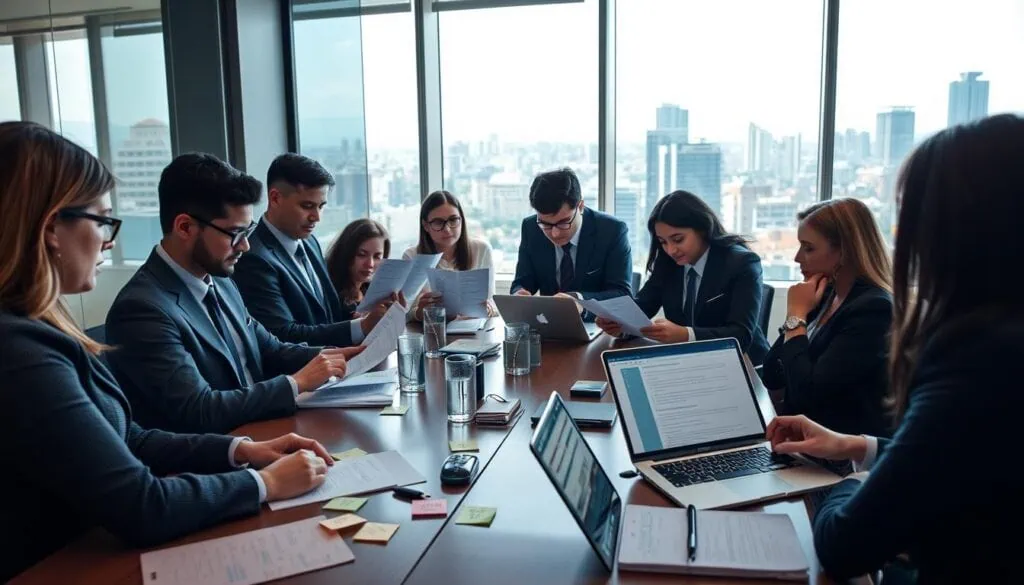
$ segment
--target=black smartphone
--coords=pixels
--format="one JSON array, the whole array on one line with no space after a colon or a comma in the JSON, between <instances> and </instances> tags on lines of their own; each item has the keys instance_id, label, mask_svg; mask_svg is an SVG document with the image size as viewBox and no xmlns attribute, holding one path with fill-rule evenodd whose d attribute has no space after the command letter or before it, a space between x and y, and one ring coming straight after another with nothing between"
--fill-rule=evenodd
<instances>
[{"instance_id":1,"label":"black smartphone","mask_svg":"<svg viewBox=\"0 0 1024 585\"><path fill-rule=\"evenodd\" d=\"M600 399L603 395L607 387L607 381L591 380L577 380L570 389L570 396L576 398L593 398Z\"/></svg>"}]
</instances>

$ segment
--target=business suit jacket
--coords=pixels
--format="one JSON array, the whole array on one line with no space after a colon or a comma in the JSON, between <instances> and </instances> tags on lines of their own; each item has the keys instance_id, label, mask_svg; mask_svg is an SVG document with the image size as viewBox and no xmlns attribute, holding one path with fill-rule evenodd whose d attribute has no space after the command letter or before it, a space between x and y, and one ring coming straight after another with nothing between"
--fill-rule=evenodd
<instances>
[{"instance_id":1,"label":"business suit jacket","mask_svg":"<svg viewBox=\"0 0 1024 585\"><path fill-rule=\"evenodd\" d=\"M678 325L692 327L697 340L735 337L754 365L760 365L769 348L764 332L760 331L758 320L762 299L762 270L759 256L741 245L709 247L707 258L695 301L693 323L683 312L684 299L685 267L678 265L668 256L660 252L651 275L637 295L636 302L649 318L664 309L665 318Z\"/></svg>"},{"instance_id":2,"label":"business suit jacket","mask_svg":"<svg viewBox=\"0 0 1024 585\"><path fill-rule=\"evenodd\" d=\"M225 432L251 421L291 415L296 409L294 394L286 375L297 372L319 353L320 348L281 342L249 316L232 279L213 277L215 285L224 305L226 317L238 331L245 347L248 368L255 382L250 388L239 378L230 354L235 349L223 341L207 312L163 259L154 252L117 296L108 314L106 324L107 342L116 348L107 354L109 361L141 424L180 432Z\"/></svg>"},{"instance_id":3,"label":"business suit jacket","mask_svg":"<svg viewBox=\"0 0 1024 585\"><path fill-rule=\"evenodd\" d=\"M324 294L324 303L320 302L296 263L262 219L249 241L251 248L239 260L232 276L251 315L280 340L295 343L307 343L320 346L352 346L351 322L343 319L343 313L338 295L329 279L321 248L315 237L310 235L305 241L307 254Z\"/></svg>"},{"instance_id":4,"label":"business suit jacket","mask_svg":"<svg viewBox=\"0 0 1024 585\"><path fill-rule=\"evenodd\" d=\"M888 390L888 355L889 331L892 320L892 296L887 291L863 281L857 281L844 302L827 323L817 329L812 337L801 336L784 343L784 336L780 335L765 358L762 380L768 389L785 389L784 399L779 410L780 414L802 414L834 430L845 433L891 436L891 421L883 403ZM820 304L809 316L811 322L830 303L833 295L829 288Z\"/></svg>"},{"instance_id":5,"label":"business suit jacket","mask_svg":"<svg viewBox=\"0 0 1024 585\"><path fill-rule=\"evenodd\" d=\"M608 299L632 294L631 287L632 262L627 227L625 223L609 215L584 207L583 219L574 268L574 279L570 286L563 288L569 291L578 292L586 299ZM536 214L523 220L516 274L511 286L512 294L521 288L544 295L553 295L559 292L555 256L555 247L536 223Z\"/></svg>"},{"instance_id":6,"label":"business suit jacket","mask_svg":"<svg viewBox=\"0 0 1024 585\"><path fill-rule=\"evenodd\" d=\"M879 439L879 455L863 485L852 479L838 484L819 508L814 524L815 547L822 566L833 578L842 579L875 570L898 555L906 552L918 570L918 583L1003 583L1019 572L1020 530L1024 517L1020 504L1021 485L1010 476L1019 463L1019 420L1024 408L1024 393L1020 392L1020 358L1024 348L1024 317L1018 309L1016 315L966 316L942 327L921 350L912 382L908 408L891 440Z\"/></svg>"},{"instance_id":7,"label":"business suit jacket","mask_svg":"<svg viewBox=\"0 0 1024 585\"><path fill-rule=\"evenodd\" d=\"M0 526L0 582L4 582L98 524L131 546L152 546L239 515L257 513L259 506L259 489L251 473L232 467L227 456L232 437L213 435L186 435L143 429L132 420L129 404L106 367L72 338L42 321L0 311L0 433L5 472L0 491L4 504Z\"/></svg>"}]
</instances>

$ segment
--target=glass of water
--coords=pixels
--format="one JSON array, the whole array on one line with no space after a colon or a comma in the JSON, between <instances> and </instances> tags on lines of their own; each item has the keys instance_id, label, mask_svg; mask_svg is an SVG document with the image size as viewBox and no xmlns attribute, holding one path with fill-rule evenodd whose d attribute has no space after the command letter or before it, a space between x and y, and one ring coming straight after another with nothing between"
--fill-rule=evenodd
<instances>
[{"instance_id":1,"label":"glass of water","mask_svg":"<svg viewBox=\"0 0 1024 585\"><path fill-rule=\"evenodd\" d=\"M526 323L508 323L505 327L505 335L503 347L505 373L514 376L529 375L531 368L530 343L530 326Z\"/></svg>"},{"instance_id":2,"label":"glass of water","mask_svg":"<svg viewBox=\"0 0 1024 585\"><path fill-rule=\"evenodd\" d=\"M424 341L423 335L413 333L401 335L398 340L399 380L401 392L412 393L424 392L425 384Z\"/></svg>"},{"instance_id":3,"label":"glass of water","mask_svg":"<svg viewBox=\"0 0 1024 585\"><path fill-rule=\"evenodd\" d=\"M425 340L425 355L429 358L437 358L442 356L440 349L446 345L446 312L443 306L432 305L423 309L423 324Z\"/></svg>"},{"instance_id":4,"label":"glass of water","mask_svg":"<svg viewBox=\"0 0 1024 585\"><path fill-rule=\"evenodd\" d=\"M454 354L445 358L445 367L447 402L447 416L449 421L455 423L468 423L474 418L477 409L476 388L476 356L465 354Z\"/></svg>"}]
</instances>

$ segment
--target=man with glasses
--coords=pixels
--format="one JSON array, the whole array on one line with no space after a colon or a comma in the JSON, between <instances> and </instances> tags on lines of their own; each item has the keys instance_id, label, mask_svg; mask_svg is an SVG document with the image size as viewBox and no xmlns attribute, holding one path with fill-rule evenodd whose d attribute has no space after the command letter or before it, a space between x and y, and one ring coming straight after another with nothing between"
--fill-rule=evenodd
<instances>
[{"instance_id":1,"label":"man with glasses","mask_svg":"<svg viewBox=\"0 0 1024 585\"><path fill-rule=\"evenodd\" d=\"M109 311L106 324L107 340L115 349L107 354L110 364L131 404L134 418L145 427L181 432L226 432L251 421L293 414L298 393L314 390L332 377L343 377L348 360L358 349L326 349L282 342L251 318L233 281L229 278L241 256L249 249L248 239L257 227L252 220L253 206L260 201L262 186L258 180L207 154L191 153L179 156L163 171L159 184L160 221L164 235L148 259L118 295Z\"/></svg>"},{"instance_id":2,"label":"man with glasses","mask_svg":"<svg viewBox=\"0 0 1024 585\"><path fill-rule=\"evenodd\" d=\"M631 252L626 224L611 216L585 207L578 178L571 169L565 168L539 174L532 183L529 196L531 207L537 212L523 221L516 274L511 286L511 294L557 296L568 297L576 300L613 298L631 294ZM584 319L592 320L594 316L584 311Z\"/></svg>"}]
</instances>

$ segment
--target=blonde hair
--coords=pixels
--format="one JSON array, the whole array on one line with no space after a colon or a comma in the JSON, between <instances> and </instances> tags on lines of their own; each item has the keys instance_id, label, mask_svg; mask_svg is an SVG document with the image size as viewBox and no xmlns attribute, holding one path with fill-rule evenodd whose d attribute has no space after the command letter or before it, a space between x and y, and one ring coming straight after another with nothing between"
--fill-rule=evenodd
<instances>
[{"instance_id":1,"label":"blonde hair","mask_svg":"<svg viewBox=\"0 0 1024 585\"><path fill-rule=\"evenodd\" d=\"M840 198L821 202L809 207L798 214L799 220L820 234L835 248L839 250L842 264L852 269L855 276L891 293L893 282L892 262L873 216L867 206L859 200L850 198Z\"/></svg>"},{"instance_id":2,"label":"blonde hair","mask_svg":"<svg viewBox=\"0 0 1024 585\"><path fill-rule=\"evenodd\" d=\"M79 146L41 125L29 122L0 122L0 248L6 255L0 263L0 310L10 311L49 323L82 344L90 353L99 354L106 347L88 337L75 322L61 298L59 265L56 256L45 243L46 227L62 209L87 207L114 187L114 177L104 164Z\"/></svg>"}]
</instances>

